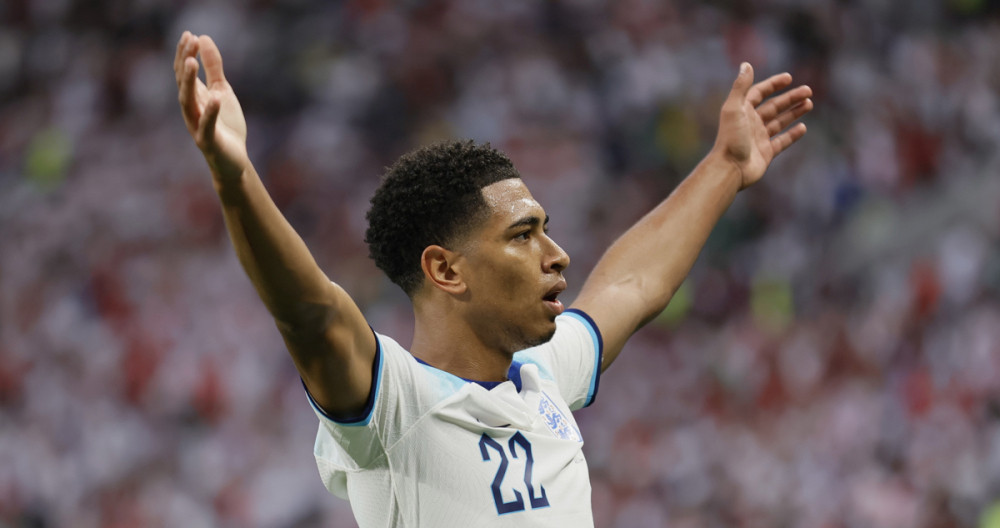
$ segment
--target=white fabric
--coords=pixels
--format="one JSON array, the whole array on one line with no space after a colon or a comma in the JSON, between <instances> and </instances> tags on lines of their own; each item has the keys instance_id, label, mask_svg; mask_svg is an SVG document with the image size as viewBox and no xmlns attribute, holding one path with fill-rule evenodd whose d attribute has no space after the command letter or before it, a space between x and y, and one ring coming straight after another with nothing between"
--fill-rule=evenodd
<instances>
[{"instance_id":1,"label":"white fabric","mask_svg":"<svg viewBox=\"0 0 1000 528\"><path fill-rule=\"evenodd\" d=\"M596 392L600 360L600 335L583 312L568 311L557 318L557 330L551 342L515 354L510 379L520 378L520 391L512 380L501 383L490 389L421 363L391 338L377 334L379 349L373 408L359 423L342 424L332 420L313 404L320 421L314 452L323 482L332 493L350 500L359 527L582 527L593 526L588 468L582 452L582 438L570 410L588 405Z\"/></svg>"}]
</instances>

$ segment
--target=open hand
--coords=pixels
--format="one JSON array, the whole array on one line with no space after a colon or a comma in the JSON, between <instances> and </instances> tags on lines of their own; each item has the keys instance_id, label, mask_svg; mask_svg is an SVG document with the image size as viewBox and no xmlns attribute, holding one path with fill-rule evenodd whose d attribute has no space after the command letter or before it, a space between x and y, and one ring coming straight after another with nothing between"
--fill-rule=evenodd
<instances>
[{"instance_id":1,"label":"open hand","mask_svg":"<svg viewBox=\"0 0 1000 528\"><path fill-rule=\"evenodd\" d=\"M246 145L247 132L245 119L239 102L224 75L221 54L212 39L205 35L197 36L185 31L178 42L174 65L181 111L188 130L205 157L217 183L238 179L250 165ZM198 78L197 73L199 65L196 57L199 53L205 68L205 82Z\"/></svg>"},{"instance_id":2,"label":"open hand","mask_svg":"<svg viewBox=\"0 0 1000 528\"><path fill-rule=\"evenodd\" d=\"M788 128L795 121L813 109L811 87L802 85L769 99L775 93L789 86L793 77L787 73L776 74L757 84L753 84L753 69L749 63L743 63L729 95L723 105L720 115L720 125L713 152L735 165L740 175L740 189L746 188L761 179L773 158L804 136L806 132L806 124L800 123Z\"/></svg>"}]
</instances>

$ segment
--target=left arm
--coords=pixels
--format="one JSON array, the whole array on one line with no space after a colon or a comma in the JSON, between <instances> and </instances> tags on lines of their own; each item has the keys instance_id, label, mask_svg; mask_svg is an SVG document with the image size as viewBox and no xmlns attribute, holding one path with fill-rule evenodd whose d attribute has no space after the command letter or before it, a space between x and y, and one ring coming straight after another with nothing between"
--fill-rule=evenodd
<instances>
[{"instance_id":1,"label":"left arm","mask_svg":"<svg viewBox=\"0 0 1000 528\"><path fill-rule=\"evenodd\" d=\"M768 97L791 84L791 76L785 72L753 85L753 69L745 62L721 110L719 129L714 147L689 176L664 200L612 244L585 282L579 296L572 306L589 314L600 329L604 339L603 371L613 362L629 337L663 310L690 270L713 227L735 198L736 193L760 180L773 158L804 135L807 127L800 123L782 133L786 128L812 109L811 90L808 86L800 86L765 101Z\"/></svg>"}]
</instances>

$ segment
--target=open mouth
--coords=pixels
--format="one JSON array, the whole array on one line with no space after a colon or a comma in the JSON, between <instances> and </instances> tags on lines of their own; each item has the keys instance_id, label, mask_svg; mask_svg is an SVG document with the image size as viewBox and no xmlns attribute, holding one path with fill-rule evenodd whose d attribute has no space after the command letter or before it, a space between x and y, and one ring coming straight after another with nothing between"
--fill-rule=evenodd
<instances>
[{"instance_id":1,"label":"open mouth","mask_svg":"<svg viewBox=\"0 0 1000 528\"><path fill-rule=\"evenodd\" d=\"M550 289L542 299L556 315L563 313L564 308L563 304L558 299L559 294L565 290L566 286L565 280L560 280L557 284Z\"/></svg>"}]
</instances>

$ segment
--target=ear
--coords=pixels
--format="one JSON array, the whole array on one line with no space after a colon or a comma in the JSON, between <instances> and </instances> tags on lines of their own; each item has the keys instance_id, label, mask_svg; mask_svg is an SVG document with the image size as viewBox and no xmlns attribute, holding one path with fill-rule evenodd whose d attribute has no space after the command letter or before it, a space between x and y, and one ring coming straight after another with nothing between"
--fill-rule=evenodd
<instances>
[{"instance_id":1,"label":"ear","mask_svg":"<svg viewBox=\"0 0 1000 528\"><path fill-rule=\"evenodd\" d=\"M467 287L462 276L456 269L455 264L460 259L457 253L437 245L431 245L425 248L421 256L421 266L428 283L439 289L451 294L459 295L465 292Z\"/></svg>"}]
</instances>

